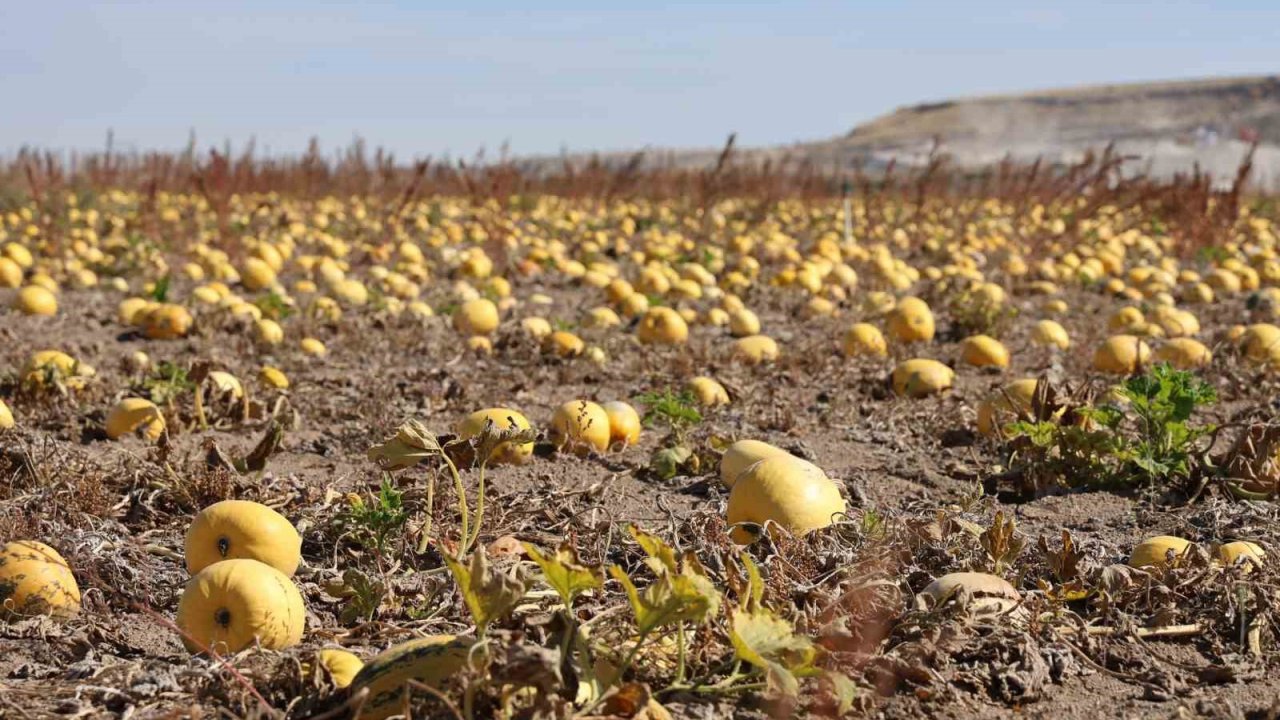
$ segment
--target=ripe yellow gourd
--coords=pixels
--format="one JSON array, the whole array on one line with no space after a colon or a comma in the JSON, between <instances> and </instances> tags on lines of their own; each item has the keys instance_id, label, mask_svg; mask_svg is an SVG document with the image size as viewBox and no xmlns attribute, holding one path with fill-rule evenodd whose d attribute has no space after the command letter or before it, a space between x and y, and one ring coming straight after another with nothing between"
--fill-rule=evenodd
<instances>
[{"instance_id":1,"label":"ripe yellow gourd","mask_svg":"<svg viewBox=\"0 0 1280 720\"><path fill-rule=\"evenodd\" d=\"M553 331L551 325L545 318L539 317L528 317L521 320L520 325L523 331L536 340L542 340L550 335Z\"/></svg>"},{"instance_id":2,"label":"ripe yellow gourd","mask_svg":"<svg viewBox=\"0 0 1280 720\"><path fill-rule=\"evenodd\" d=\"M1184 554L1191 544L1189 540L1173 536L1156 536L1143 541L1134 547L1128 562L1129 566L1137 568L1150 566L1163 567L1167 564L1168 553L1178 556Z\"/></svg>"},{"instance_id":3,"label":"ripe yellow gourd","mask_svg":"<svg viewBox=\"0 0 1280 720\"><path fill-rule=\"evenodd\" d=\"M23 269L11 259L0 255L0 287L7 288L17 288L21 286L23 278Z\"/></svg>"},{"instance_id":4,"label":"ripe yellow gourd","mask_svg":"<svg viewBox=\"0 0 1280 720\"><path fill-rule=\"evenodd\" d=\"M299 347L303 353L315 357L324 357L327 353L327 349L324 343L317 339L311 337L307 337L300 340Z\"/></svg>"},{"instance_id":5,"label":"ripe yellow gourd","mask_svg":"<svg viewBox=\"0 0 1280 720\"><path fill-rule=\"evenodd\" d=\"M413 300L407 304L406 308L411 315L418 319L424 319L434 317L435 314L432 308L425 302L418 300Z\"/></svg>"},{"instance_id":6,"label":"ripe yellow gourd","mask_svg":"<svg viewBox=\"0 0 1280 720\"><path fill-rule=\"evenodd\" d=\"M480 335L474 335L466 338L466 345L469 350L479 355L491 355L493 351L493 345L491 340L488 336Z\"/></svg>"},{"instance_id":7,"label":"ripe yellow gourd","mask_svg":"<svg viewBox=\"0 0 1280 720\"><path fill-rule=\"evenodd\" d=\"M216 397L222 397L238 401L244 394L243 387L238 378L225 371L211 371L208 375L208 383L212 390L212 395Z\"/></svg>"},{"instance_id":8,"label":"ripe yellow gourd","mask_svg":"<svg viewBox=\"0 0 1280 720\"><path fill-rule=\"evenodd\" d=\"M13 308L25 315L38 316L52 316L57 314L58 306L55 294L46 288L36 285L29 285L20 289L13 301Z\"/></svg>"},{"instance_id":9,"label":"ripe yellow gourd","mask_svg":"<svg viewBox=\"0 0 1280 720\"><path fill-rule=\"evenodd\" d=\"M842 340L842 349L846 357L856 357L860 356L881 357L887 356L887 344L879 329L868 323L855 323L845 333Z\"/></svg>"},{"instance_id":10,"label":"ripe yellow gourd","mask_svg":"<svg viewBox=\"0 0 1280 720\"><path fill-rule=\"evenodd\" d=\"M692 393L698 404L704 407L716 407L729 404L730 399L726 390L722 384L712 378L704 376L699 376L690 380L686 387L688 391Z\"/></svg>"},{"instance_id":11,"label":"ripe yellow gourd","mask_svg":"<svg viewBox=\"0 0 1280 720\"><path fill-rule=\"evenodd\" d=\"M465 335L489 335L497 329L500 321L498 309L494 303L486 298L476 298L463 303L455 312L453 316L453 325L456 330Z\"/></svg>"},{"instance_id":12,"label":"ripe yellow gourd","mask_svg":"<svg viewBox=\"0 0 1280 720\"><path fill-rule=\"evenodd\" d=\"M617 278L610 281L609 285L606 287L605 292L608 301L616 305L621 305L631 296L636 293L633 287L626 279Z\"/></svg>"},{"instance_id":13,"label":"ripe yellow gourd","mask_svg":"<svg viewBox=\"0 0 1280 720\"><path fill-rule=\"evenodd\" d=\"M0 398L0 430L7 430L13 428L15 425L15 420L11 410L5 402Z\"/></svg>"},{"instance_id":14,"label":"ripe yellow gourd","mask_svg":"<svg viewBox=\"0 0 1280 720\"><path fill-rule=\"evenodd\" d=\"M502 430L509 429L526 430L531 427L525 416L518 412L507 408L488 408L474 412L461 421L456 428L456 432L460 439L468 440L477 436L483 431L489 421L493 422L496 429ZM534 447L534 442L514 444L506 441L495 448L489 459L490 464L521 464L531 457Z\"/></svg>"},{"instance_id":15,"label":"ripe yellow gourd","mask_svg":"<svg viewBox=\"0 0 1280 720\"><path fill-rule=\"evenodd\" d=\"M288 377L280 369L270 366L264 366L259 372L259 379L263 384L276 389L288 389L290 385Z\"/></svg>"},{"instance_id":16,"label":"ripe yellow gourd","mask_svg":"<svg viewBox=\"0 0 1280 720\"><path fill-rule=\"evenodd\" d=\"M647 313L650 307L649 299L644 295L639 293L634 293L623 300L621 304L621 310L624 315L629 318L637 317Z\"/></svg>"},{"instance_id":17,"label":"ripe yellow gourd","mask_svg":"<svg viewBox=\"0 0 1280 720\"><path fill-rule=\"evenodd\" d=\"M641 434L641 419L634 407L624 401L610 401L602 405L608 417L610 430L610 447L624 447L637 444Z\"/></svg>"},{"instance_id":18,"label":"ripe yellow gourd","mask_svg":"<svg viewBox=\"0 0 1280 720\"><path fill-rule=\"evenodd\" d=\"M119 303L117 311L117 318L123 324L131 326L139 323L141 313L147 310L153 303L145 298L135 297L129 297Z\"/></svg>"},{"instance_id":19,"label":"ripe yellow gourd","mask_svg":"<svg viewBox=\"0 0 1280 720\"><path fill-rule=\"evenodd\" d=\"M1242 282L1240 277L1231 271L1223 268L1219 268L1210 272L1205 278L1205 283L1211 288L1219 293L1228 294L1232 294L1239 293L1242 289Z\"/></svg>"},{"instance_id":20,"label":"ripe yellow gourd","mask_svg":"<svg viewBox=\"0 0 1280 720\"><path fill-rule=\"evenodd\" d=\"M591 309L587 314L586 318L583 323L585 327L602 329L616 327L621 324L621 320L613 309L601 306Z\"/></svg>"},{"instance_id":21,"label":"ripe yellow gourd","mask_svg":"<svg viewBox=\"0 0 1280 720\"><path fill-rule=\"evenodd\" d=\"M1177 337L1167 341L1154 352L1153 357L1156 362L1163 362L1182 370L1190 370L1205 367L1212 361L1212 353L1206 346L1194 339L1187 337Z\"/></svg>"},{"instance_id":22,"label":"ripe yellow gourd","mask_svg":"<svg viewBox=\"0 0 1280 720\"><path fill-rule=\"evenodd\" d=\"M203 652L207 648L223 655L238 652L256 643L267 649L284 649L298 644L302 638L305 622L305 609L302 597L289 577L272 566L250 559L227 559L207 566L187 582L179 603L175 622L183 632L183 644L193 653Z\"/></svg>"},{"instance_id":23,"label":"ripe yellow gourd","mask_svg":"<svg viewBox=\"0 0 1280 720\"><path fill-rule=\"evenodd\" d=\"M1155 321L1162 329L1167 337L1173 338L1194 336L1200 332L1200 324L1195 315L1187 311L1170 307L1160 306L1153 314Z\"/></svg>"},{"instance_id":24,"label":"ripe yellow gourd","mask_svg":"<svg viewBox=\"0 0 1280 720\"><path fill-rule=\"evenodd\" d=\"M342 649L327 648L319 650L316 654L314 667L323 668L332 680L335 687L340 688L348 687L364 666L363 661L355 654Z\"/></svg>"},{"instance_id":25,"label":"ripe yellow gourd","mask_svg":"<svg viewBox=\"0 0 1280 720\"><path fill-rule=\"evenodd\" d=\"M144 335L149 338L166 340L184 337L189 333L193 324L193 318L185 308L179 305L165 303L150 305L135 316L135 320L141 327Z\"/></svg>"},{"instance_id":26,"label":"ripe yellow gourd","mask_svg":"<svg viewBox=\"0 0 1280 720\"><path fill-rule=\"evenodd\" d=\"M755 541L756 535L752 529L738 523L750 523L758 526L773 525L796 536L829 526L834 518L846 512L846 504L835 483L816 465L791 455L775 455L761 460L739 475L730 493L727 510L727 522L732 526L731 537L736 543L745 544Z\"/></svg>"},{"instance_id":27,"label":"ripe yellow gourd","mask_svg":"<svg viewBox=\"0 0 1280 720\"><path fill-rule=\"evenodd\" d=\"M279 344L283 341L284 333L280 325L274 320L266 318L255 321L255 339L263 345L274 346Z\"/></svg>"},{"instance_id":28,"label":"ripe yellow gourd","mask_svg":"<svg viewBox=\"0 0 1280 720\"><path fill-rule=\"evenodd\" d=\"M79 361L60 351L54 350L45 350L33 353L21 371L23 385L35 389L44 389L52 383L61 383L66 387L73 390L82 389L96 373L93 367Z\"/></svg>"},{"instance_id":29,"label":"ripe yellow gourd","mask_svg":"<svg viewBox=\"0 0 1280 720\"><path fill-rule=\"evenodd\" d=\"M1024 378L1006 384L1001 390L979 404L977 412L977 426L981 435L988 436L999 434L1004 424L1016 420L1019 414L1030 410L1037 383L1036 378Z\"/></svg>"},{"instance_id":30,"label":"ripe yellow gourd","mask_svg":"<svg viewBox=\"0 0 1280 720\"><path fill-rule=\"evenodd\" d=\"M301 560L301 538L292 524L275 510L255 502L239 500L227 500L210 505L197 514L188 530L185 540L185 555L188 572L194 574L213 564L229 559L251 559L270 566L287 576L293 575Z\"/></svg>"},{"instance_id":31,"label":"ripe yellow gourd","mask_svg":"<svg viewBox=\"0 0 1280 720\"><path fill-rule=\"evenodd\" d=\"M156 405L146 398L124 398L114 405L106 417L105 430L108 437L114 440L135 433L140 433L149 440L157 440L164 432L166 425L164 416Z\"/></svg>"},{"instance_id":32,"label":"ripe yellow gourd","mask_svg":"<svg viewBox=\"0 0 1280 720\"><path fill-rule=\"evenodd\" d=\"M270 265L261 259L255 257L251 257L246 259L240 273L240 278L246 289L252 292L262 291L271 288L276 282L276 272Z\"/></svg>"},{"instance_id":33,"label":"ripe yellow gourd","mask_svg":"<svg viewBox=\"0 0 1280 720\"><path fill-rule=\"evenodd\" d=\"M342 301L348 305L363 306L368 302L369 294L368 289L359 280L352 278L344 278L332 283L330 290L331 294L337 299Z\"/></svg>"},{"instance_id":34,"label":"ripe yellow gourd","mask_svg":"<svg viewBox=\"0 0 1280 720\"><path fill-rule=\"evenodd\" d=\"M405 704L405 693L422 695L422 690L413 690L410 681L431 687L437 686L464 667L475 639L465 636L435 635L415 639L395 646L372 658L353 679L351 686L352 693L367 691L367 699L356 720L382 720L402 712Z\"/></svg>"},{"instance_id":35,"label":"ripe yellow gourd","mask_svg":"<svg viewBox=\"0 0 1280 720\"><path fill-rule=\"evenodd\" d=\"M741 308L729 314L729 326L731 335L740 338L758 334L760 331L760 322L755 313L750 310L745 308Z\"/></svg>"},{"instance_id":36,"label":"ripe yellow gourd","mask_svg":"<svg viewBox=\"0 0 1280 720\"><path fill-rule=\"evenodd\" d=\"M1151 351L1149 346L1135 335L1113 335L1097 348L1093 357L1093 367L1098 371L1115 374L1131 374L1135 372L1150 359Z\"/></svg>"},{"instance_id":37,"label":"ripe yellow gourd","mask_svg":"<svg viewBox=\"0 0 1280 720\"><path fill-rule=\"evenodd\" d=\"M10 620L35 615L50 615L56 617L71 617L79 611L81 598L80 591L68 564L54 549L38 541L19 540L9 542L0 547L0 619Z\"/></svg>"},{"instance_id":38,"label":"ripe yellow gourd","mask_svg":"<svg viewBox=\"0 0 1280 720\"><path fill-rule=\"evenodd\" d=\"M1233 565L1242 558L1246 558L1245 562L1259 566L1265 558L1266 553L1259 545L1248 541L1236 541L1221 545L1218 549L1219 560L1226 565Z\"/></svg>"},{"instance_id":39,"label":"ripe yellow gourd","mask_svg":"<svg viewBox=\"0 0 1280 720\"><path fill-rule=\"evenodd\" d=\"M734 346L733 357L741 362L750 365L755 365L775 361L779 354L777 343L771 338L765 335L753 335L736 340Z\"/></svg>"},{"instance_id":40,"label":"ripe yellow gourd","mask_svg":"<svg viewBox=\"0 0 1280 720\"><path fill-rule=\"evenodd\" d=\"M943 363L930 359L917 358L900 362L895 367L891 376L891 385L896 395L913 398L919 398L938 393L950 388L954 379L954 371Z\"/></svg>"},{"instance_id":41,"label":"ripe yellow gourd","mask_svg":"<svg viewBox=\"0 0 1280 720\"><path fill-rule=\"evenodd\" d=\"M791 455L788 451L765 442L756 440L745 439L736 442L729 446L721 457L719 467L720 478L726 487L732 488L740 475L757 462L766 458L778 455Z\"/></svg>"},{"instance_id":42,"label":"ripe yellow gourd","mask_svg":"<svg viewBox=\"0 0 1280 720\"><path fill-rule=\"evenodd\" d=\"M562 450L568 450L580 455L585 455L592 451L603 452L608 448L610 440L610 425L607 413L599 404L585 400L573 400L565 403L558 408L552 418L551 440Z\"/></svg>"},{"instance_id":43,"label":"ripe yellow gourd","mask_svg":"<svg viewBox=\"0 0 1280 720\"><path fill-rule=\"evenodd\" d=\"M917 297L907 297L902 299L888 315L888 330L891 337L900 342L909 343L930 341L934 337L935 329L934 317L927 303Z\"/></svg>"},{"instance_id":44,"label":"ripe yellow gourd","mask_svg":"<svg viewBox=\"0 0 1280 720\"><path fill-rule=\"evenodd\" d=\"M1061 350L1067 350L1071 346L1068 334L1062 325L1055 321L1046 319L1037 322L1032 331L1032 342L1038 346L1055 347Z\"/></svg>"},{"instance_id":45,"label":"ripe yellow gourd","mask_svg":"<svg viewBox=\"0 0 1280 720\"><path fill-rule=\"evenodd\" d=\"M645 344L678 345L687 341L688 333L688 325L684 318L676 311L668 307L656 307L648 310L642 318L637 329L637 335L640 341Z\"/></svg>"},{"instance_id":46,"label":"ripe yellow gourd","mask_svg":"<svg viewBox=\"0 0 1280 720\"><path fill-rule=\"evenodd\" d=\"M582 354L585 348L585 343L580 337L573 333L566 331L555 331L548 336L544 344L547 351L561 358L569 358L576 357Z\"/></svg>"},{"instance_id":47,"label":"ripe yellow gourd","mask_svg":"<svg viewBox=\"0 0 1280 720\"><path fill-rule=\"evenodd\" d=\"M1009 353L1005 346L996 339L986 335L976 335L966 338L961 345L961 360L966 363L978 367L992 367L1002 369L1007 368L1009 364Z\"/></svg>"},{"instance_id":48,"label":"ripe yellow gourd","mask_svg":"<svg viewBox=\"0 0 1280 720\"><path fill-rule=\"evenodd\" d=\"M1239 341L1246 358L1255 363L1262 364L1277 364L1280 360L1280 327L1267 323L1259 323L1245 327Z\"/></svg>"},{"instance_id":49,"label":"ripe yellow gourd","mask_svg":"<svg viewBox=\"0 0 1280 720\"><path fill-rule=\"evenodd\" d=\"M1059 315L1065 314L1069 309L1068 303L1060 299L1049 299L1040 307L1045 314Z\"/></svg>"},{"instance_id":50,"label":"ripe yellow gourd","mask_svg":"<svg viewBox=\"0 0 1280 720\"><path fill-rule=\"evenodd\" d=\"M1108 321L1108 330L1114 333L1131 333L1135 330L1145 326L1146 322L1142 312L1136 307L1129 306L1120 309L1111 316Z\"/></svg>"}]
</instances>

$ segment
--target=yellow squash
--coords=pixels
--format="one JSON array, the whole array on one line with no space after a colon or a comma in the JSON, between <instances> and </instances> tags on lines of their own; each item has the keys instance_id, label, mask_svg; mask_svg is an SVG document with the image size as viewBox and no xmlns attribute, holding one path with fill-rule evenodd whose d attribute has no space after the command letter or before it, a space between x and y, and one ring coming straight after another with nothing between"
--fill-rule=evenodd
<instances>
[{"instance_id":1,"label":"yellow squash","mask_svg":"<svg viewBox=\"0 0 1280 720\"><path fill-rule=\"evenodd\" d=\"M487 408L472 413L457 425L456 432L460 439L470 439L479 435L484 429L489 421L493 422L495 429L502 430L508 429L525 430L531 427L527 419L519 412L506 408ZM513 444L505 441L496 448L488 461L492 464L521 464L531 456L534 448L534 443Z\"/></svg>"},{"instance_id":2,"label":"yellow squash","mask_svg":"<svg viewBox=\"0 0 1280 720\"><path fill-rule=\"evenodd\" d=\"M496 330L500 321L499 312L495 304L486 298L476 298L463 303L456 311L453 316L453 324L455 329L462 334L473 336L490 334Z\"/></svg>"},{"instance_id":3,"label":"yellow squash","mask_svg":"<svg viewBox=\"0 0 1280 720\"><path fill-rule=\"evenodd\" d=\"M189 580L185 587L177 609L176 623L183 632L183 642L190 652L197 653L210 649L220 654L236 653L256 643L267 649L284 649L298 644L302 638L305 622L305 609L302 597L290 578L278 570L256 560L241 558L220 561L206 567Z\"/></svg>"},{"instance_id":4,"label":"yellow squash","mask_svg":"<svg viewBox=\"0 0 1280 720\"><path fill-rule=\"evenodd\" d=\"M604 452L609 446L611 431L607 412L598 404L585 400L575 400L563 404L555 412L552 419L551 439L561 451L568 450L580 455L585 455L591 451Z\"/></svg>"},{"instance_id":5,"label":"yellow squash","mask_svg":"<svg viewBox=\"0 0 1280 720\"><path fill-rule=\"evenodd\" d=\"M621 401L610 401L602 405L608 417L610 428L610 446L619 448L634 445L639 441L641 430L641 419L635 408L628 403Z\"/></svg>"},{"instance_id":6,"label":"yellow squash","mask_svg":"<svg viewBox=\"0 0 1280 720\"><path fill-rule=\"evenodd\" d=\"M637 335L640 341L645 344L676 345L686 343L688 336L688 325L684 318L676 311L668 307L656 307L648 310L642 318L637 329Z\"/></svg>"},{"instance_id":7,"label":"yellow squash","mask_svg":"<svg viewBox=\"0 0 1280 720\"><path fill-rule=\"evenodd\" d=\"M125 398L116 403L108 414L105 423L105 430L108 437L114 440L135 433L140 433L149 440L157 440L164 432L166 425L164 417L158 407L149 400L142 398Z\"/></svg>"},{"instance_id":8,"label":"yellow squash","mask_svg":"<svg viewBox=\"0 0 1280 720\"><path fill-rule=\"evenodd\" d=\"M1037 383L1036 378L1024 378L1009 383L980 404L977 410L977 426L981 435L988 436L999 434L1006 423L1014 421L1023 413L1030 411Z\"/></svg>"},{"instance_id":9,"label":"yellow squash","mask_svg":"<svg viewBox=\"0 0 1280 720\"><path fill-rule=\"evenodd\" d=\"M185 541L185 554L188 571L194 574L213 564L226 559L252 559L268 565L289 577L296 571L301 559L301 537L289 521L273 509L253 501L227 500L210 505L197 514L188 530Z\"/></svg>"},{"instance_id":10,"label":"yellow squash","mask_svg":"<svg viewBox=\"0 0 1280 720\"><path fill-rule=\"evenodd\" d=\"M13 308L25 315L40 316L52 316L57 314L58 308L57 298L54 293L43 287L36 285L29 285L20 289L13 301Z\"/></svg>"},{"instance_id":11,"label":"yellow squash","mask_svg":"<svg viewBox=\"0 0 1280 720\"><path fill-rule=\"evenodd\" d=\"M1128 562L1131 567L1137 568L1150 566L1163 567L1167 564L1170 553L1176 558L1186 552L1191 542L1183 538L1172 536L1156 536L1143 541L1134 547Z\"/></svg>"},{"instance_id":12,"label":"yellow squash","mask_svg":"<svg viewBox=\"0 0 1280 720\"><path fill-rule=\"evenodd\" d=\"M1007 348L996 339L986 335L975 335L967 338L962 342L961 353L961 361L976 367L991 367L1001 369L1008 368L1010 357Z\"/></svg>"},{"instance_id":13,"label":"yellow squash","mask_svg":"<svg viewBox=\"0 0 1280 720\"><path fill-rule=\"evenodd\" d=\"M847 330L842 339L842 349L846 357L868 356L873 357L885 357L887 353L887 343L879 329L868 323L856 323Z\"/></svg>"},{"instance_id":14,"label":"yellow squash","mask_svg":"<svg viewBox=\"0 0 1280 720\"><path fill-rule=\"evenodd\" d=\"M337 688L346 688L351 684L356 676L364 666L363 661L355 654L342 649L330 648L320 649L316 654L314 667L323 668Z\"/></svg>"},{"instance_id":15,"label":"yellow squash","mask_svg":"<svg viewBox=\"0 0 1280 720\"><path fill-rule=\"evenodd\" d=\"M68 617L78 613L81 598L80 591L68 564L54 549L40 541L10 541L0 548L0 618L11 619L37 615L50 615L56 617Z\"/></svg>"},{"instance_id":16,"label":"yellow squash","mask_svg":"<svg viewBox=\"0 0 1280 720\"><path fill-rule=\"evenodd\" d=\"M690 380L686 386L688 391L692 393L698 404L704 407L715 407L729 404L730 399L724 386L714 379L706 376L699 376Z\"/></svg>"},{"instance_id":17,"label":"yellow squash","mask_svg":"<svg viewBox=\"0 0 1280 720\"><path fill-rule=\"evenodd\" d=\"M741 362L750 365L757 365L774 361L778 358L779 352L776 341L765 335L752 335L735 340L734 346L733 357Z\"/></svg>"},{"instance_id":18,"label":"yellow squash","mask_svg":"<svg viewBox=\"0 0 1280 720\"><path fill-rule=\"evenodd\" d=\"M763 441L747 439L737 441L728 447L721 457L719 468L720 478L726 487L732 488L740 475L757 462L765 458L780 455L791 456L788 451Z\"/></svg>"},{"instance_id":19,"label":"yellow squash","mask_svg":"<svg viewBox=\"0 0 1280 720\"><path fill-rule=\"evenodd\" d=\"M942 392L950 388L954 379L954 371L943 363L930 359L917 358L900 362L894 369L891 376L891 385L895 393L899 396L914 398L919 398Z\"/></svg>"},{"instance_id":20,"label":"yellow squash","mask_svg":"<svg viewBox=\"0 0 1280 720\"><path fill-rule=\"evenodd\" d=\"M816 465L791 455L772 455L752 465L736 479L728 499L727 520L732 527L731 538L740 545L752 542L757 538L750 524L756 526L775 526L794 535L804 535L827 526L846 511L846 504L835 483Z\"/></svg>"},{"instance_id":21,"label":"yellow squash","mask_svg":"<svg viewBox=\"0 0 1280 720\"><path fill-rule=\"evenodd\" d=\"M352 681L351 693L367 692L367 697L356 720L381 720L403 712L406 694L424 696L421 690L413 690L409 685L410 681L431 687L435 687L463 668L467 661L474 639L465 636L435 635L416 639L394 646L369 660Z\"/></svg>"},{"instance_id":22,"label":"yellow squash","mask_svg":"<svg viewBox=\"0 0 1280 720\"><path fill-rule=\"evenodd\" d=\"M933 315L927 303L917 297L906 297L901 300L888 315L888 329L891 336L896 340L903 343L926 342L932 340L935 332L935 324Z\"/></svg>"},{"instance_id":23,"label":"yellow squash","mask_svg":"<svg viewBox=\"0 0 1280 720\"><path fill-rule=\"evenodd\" d=\"M1093 359L1094 369L1102 372L1126 375L1134 373L1149 360L1151 353L1150 347L1139 338L1133 335L1122 334L1109 337L1096 350Z\"/></svg>"}]
</instances>

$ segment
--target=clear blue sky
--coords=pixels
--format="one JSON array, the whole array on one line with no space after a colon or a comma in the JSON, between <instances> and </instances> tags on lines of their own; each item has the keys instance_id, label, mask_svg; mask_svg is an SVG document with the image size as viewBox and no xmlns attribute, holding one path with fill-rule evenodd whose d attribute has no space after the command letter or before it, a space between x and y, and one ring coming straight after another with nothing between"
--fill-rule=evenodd
<instances>
[{"instance_id":1,"label":"clear blue sky","mask_svg":"<svg viewBox=\"0 0 1280 720\"><path fill-rule=\"evenodd\" d=\"M731 130L748 146L829 137L900 105L953 96L1101 82L1280 72L1280 0L1000 2L643 2L534 0L376 3L276 2L84 2L4 0L0 7L0 153L28 144L60 149L101 147L107 128L114 128L118 147L181 148L193 127L201 146L256 137L260 150L298 152L314 134L328 150L345 144L358 134L403 156L469 155L482 145L493 151L506 140L518 154L590 149L717 146Z\"/></svg>"}]
</instances>

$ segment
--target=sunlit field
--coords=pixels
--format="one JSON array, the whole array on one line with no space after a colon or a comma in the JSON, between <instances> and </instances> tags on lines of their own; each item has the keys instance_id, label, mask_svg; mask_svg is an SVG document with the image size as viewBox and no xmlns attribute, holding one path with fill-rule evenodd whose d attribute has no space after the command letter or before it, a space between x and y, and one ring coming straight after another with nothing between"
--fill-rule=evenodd
<instances>
[{"instance_id":1,"label":"sunlit field","mask_svg":"<svg viewBox=\"0 0 1280 720\"><path fill-rule=\"evenodd\" d=\"M55 157L23 152L0 169L0 717L525 718L1098 716L1265 711L1276 694L1280 460L1280 245L1280 205L1247 189L1248 165L1230 189L1195 174L1162 183L1116 172L1122 159L1104 152L1072 167L1005 165L963 174L944 162L872 175L795 162L739 163L731 146L706 170L622 160L522 166L510 161L403 164L355 145L344 154L275 161L216 153Z\"/></svg>"}]
</instances>

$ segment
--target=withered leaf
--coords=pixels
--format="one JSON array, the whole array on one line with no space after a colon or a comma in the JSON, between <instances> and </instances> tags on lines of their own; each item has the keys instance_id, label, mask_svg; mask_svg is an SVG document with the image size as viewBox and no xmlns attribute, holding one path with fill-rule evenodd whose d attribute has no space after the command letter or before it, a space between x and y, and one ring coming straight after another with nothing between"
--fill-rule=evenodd
<instances>
[{"instance_id":1,"label":"withered leaf","mask_svg":"<svg viewBox=\"0 0 1280 720\"><path fill-rule=\"evenodd\" d=\"M445 561L457 584L479 632L483 633L490 624L508 614L523 598L528 588L528 580L513 569L511 574L496 571L490 567L483 549L472 553L469 567L447 555Z\"/></svg>"}]
</instances>

